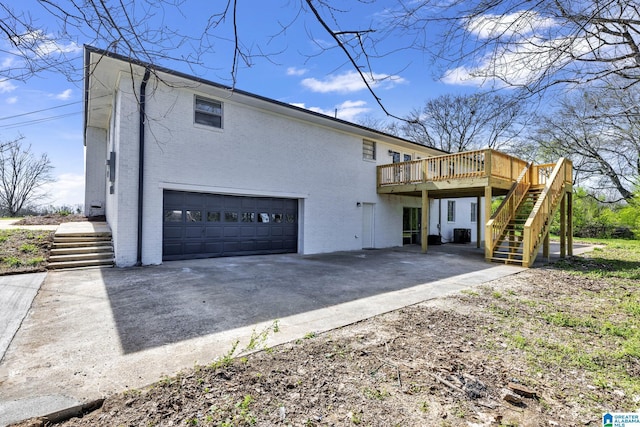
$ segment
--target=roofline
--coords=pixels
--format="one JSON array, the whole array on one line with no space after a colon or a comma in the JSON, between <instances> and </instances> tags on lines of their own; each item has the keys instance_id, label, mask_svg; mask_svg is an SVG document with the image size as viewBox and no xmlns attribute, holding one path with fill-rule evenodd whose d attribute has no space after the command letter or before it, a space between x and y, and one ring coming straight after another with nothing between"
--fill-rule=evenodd
<instances>
[{"instance_id":1,"label":"roofline","mask_svg":"<svg viewBox=\"0 0 640 427\"><path fill-rule=\"evenodd\" d=\"M330 121L365 131L374 133L387 138L397 139L396 140L441 152L445 154L451 154L443 150L418 143L413 141L364 126L303 108L232 87L161 66L146 62L85 44L84 46L85 52L85 98L84 127L86 132L88 120L89 87L88 82L90 75L90 54L96 54L125 62L145 68L202 84L212 86L219 89L233 92L248 97L306 114L310 116Z\"/></svg>"}]
</instances>

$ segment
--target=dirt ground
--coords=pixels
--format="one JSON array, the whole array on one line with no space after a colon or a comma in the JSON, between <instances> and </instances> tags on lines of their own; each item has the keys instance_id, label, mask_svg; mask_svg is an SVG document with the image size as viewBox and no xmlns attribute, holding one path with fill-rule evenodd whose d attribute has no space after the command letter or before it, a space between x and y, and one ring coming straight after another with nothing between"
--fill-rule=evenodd
<instances>
[{"instance_id":1,"label":"dirt ground","mask_svg":"<svg viewBox=\"0 0 640 427\"><path fill-rule=\"evenodd\" d=\"M577 259L555 268L533 269L445 298L418 304L323 334L309 333L297 341L269 349L267 337L280 331L276 321L268 331L258 331L249 349L229 349L228 356L139 390L131 390L107 398L101 409L66 422L64 426L169 426L194 425L243 426L600 426L604 411L633 411L640 407L640 349L622 352L637 335L624 334L623 326L635 331L640 313L640 294L637 277L598 277L598 259ZM627 267L637 274L639 262L631 262Z\"/></svg>"},{"instance_id":2,"label":"dirt ground","mask_svg":"<svg viewBox=\"0 0 640 427\"><path fill-rule=\"evenodd\" d=\"M27 216L14 223L16 225L58 225L64 222L73 222L88 221L88 218L82 215L68 214L70 215L52 214L47 215Z\"/></svg>"}]
</instances>

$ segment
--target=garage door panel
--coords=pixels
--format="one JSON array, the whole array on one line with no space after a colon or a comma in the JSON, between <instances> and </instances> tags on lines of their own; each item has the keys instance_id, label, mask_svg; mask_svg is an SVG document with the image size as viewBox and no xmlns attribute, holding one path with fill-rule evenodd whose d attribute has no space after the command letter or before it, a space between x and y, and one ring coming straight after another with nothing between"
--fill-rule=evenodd
<instances>
[{"instance_id":1,"label":"garage door panel","mask_svg":"<svg viewBox=\"0 0 640 427\"><path fill-rule=\"evenodd\" d=\"M240 233L240 237L248 237L252 238L255 237L256 233L256 231L255 227L240 227L239 229Z\"/></svg>"},{"instance_id":2,"label":"garage door panel","mask_svg":"<svg viewBox=\"0 0 640 427\"><path fill-rule=\"evenodd\" d=\"M200 242L196 243L185 243L184 246L184 253L187 254L198 254L203 252L203 244Z\"/></svg>"},{"instance_id":3,"label":"garage door panel","mask_svg":"<svg viewBox=\"0 0 640 427\"><path fill-rule=\"evenodd\" d=\"M226 237L234 238L238 236L240 231L239 232L239 227L225 226L223 230L223 235L226 239Z\"/></svg>"},{"instance_id":4,"label":"garage door panel","mask_svg":"<svg viewBox=\"0 0 640 427\"><path fill-rule=\"evenodd\" d=\"M202 235L202 227L185 227L185 232L184 236L187 238L200 238Z\"/></svg>"},{"instance_id":5,"label":"garage door panel","mask_svg":"<svg viewBox=\"0 0 640 427\"><path fill-rule=\"evenodd\" d=\"M183 229L182 228L170 227L165 227L164 230L164 238L167 239L178 239L182 238L182 233Z\"/></svg>"},{"instance_id":6,"label":"garage door panel","mask_svg":"<svg viewBox=\"0 0 640 427\"><path fill-rule=\"evenodd\" d=\"M223 247L222 242L205 242L205 252L207 253L216 254L220 254L222 253Z\"/></svg>"},{"instance_id":7,"label":"garage door panel","mask_svg":"<svg viewBox=\"0 0 640 427\"><path fill-rule=\"evenodd\" d=\"M180 255L182 252L182 244L180 243L165 243L163 246L163 254L166 255Z\"/></svg>"},{"instance_id":8,"label":"garage door panel","mask_svg":"<svg viewBox=\"0 0 640 427\"><path fill-rule=\"evenodd\" d=\"M210 238L218 238L222 237L222 227L218 227L208 226L205 229L205 238L209 239Z\"/></svg>"},{"instance_id":9,"label":"garage door panel","mask_svg":"<svg viewBox=\"0 0 640 427\"><path fill-rule=\"evenodd\" d=\"M181 259L252 254L261 254L291 252L297 252L297 200L277 198L238 196L182 192L166 190L164 194L163 259Z\"/></svg>"},{"instance_id":10,"label":"garage door panel","mask_svg":"<svg viewBox=\"0 0 640 427\"><path fill-rule=\"evenodd\" d=\"M256 228L255 233L256 237L266 237L270 236L270 228L268 227L261 226Z\"/></svg>"}]
</instances>

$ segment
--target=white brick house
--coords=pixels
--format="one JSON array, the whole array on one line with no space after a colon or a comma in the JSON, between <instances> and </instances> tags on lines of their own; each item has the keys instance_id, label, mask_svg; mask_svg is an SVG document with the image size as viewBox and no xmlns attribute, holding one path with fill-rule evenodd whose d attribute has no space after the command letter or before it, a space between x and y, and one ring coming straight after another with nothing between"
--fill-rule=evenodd
<instances>
[{"instance_id":1,"label":"white brick house","mask_svg":"<svg viewBox=\"0 0 640 427\"><path fill-rule=\"evenodd\" d=\"M443 154L439 151L354 124L166 69L152 67L89 46L85 50L86 75L85 84L86 215L105 214L112 231L117 265L158 264L164 260L231 255L294 252L304 254L399 246L410 241L411 230L406 230L407 218L421 206L420 198L381 194L376 191L376 166L390 163L395 159L418 159ZM444 240L451 240L454 228L472 229L472 239L477 238L470 205L476 198L454 199L454 219L448 199L431 201L430 234L438 234L438 223Z\"/></svg>"}]
</instances>

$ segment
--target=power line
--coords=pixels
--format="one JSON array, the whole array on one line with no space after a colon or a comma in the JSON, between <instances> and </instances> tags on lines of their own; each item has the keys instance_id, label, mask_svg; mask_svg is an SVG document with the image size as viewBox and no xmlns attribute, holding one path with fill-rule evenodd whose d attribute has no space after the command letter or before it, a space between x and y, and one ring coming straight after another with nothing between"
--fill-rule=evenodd
<instances>
[{"instance_id":1,"label":"power line","mask_svg":"<svg viewBox=\"0 0 640 427\"><path fill-rule=\"evenodd\" d=\"M4 125L0 125L0 129L12 129L17 127L24 126L39 124L45 122L59 119L76 115L82 114L84 111L76 111L78 112L69 113L61 115L53 116L37 119L21 122Z\"/></svg>"},{"instance_id":2,"label":"power line","mask_svg":"<svg viewBox=\"0 0 640 427\"><path fill-rule=\"evenodd\" d=\"M25 116L42 112L49 111L55 109L77 104L84 102L82 101L78 101L70 103L69 103L56 106L48 108L20 114L0 118L0 121L7 120L11 119Z\"/></svg>"}]
</instances>

